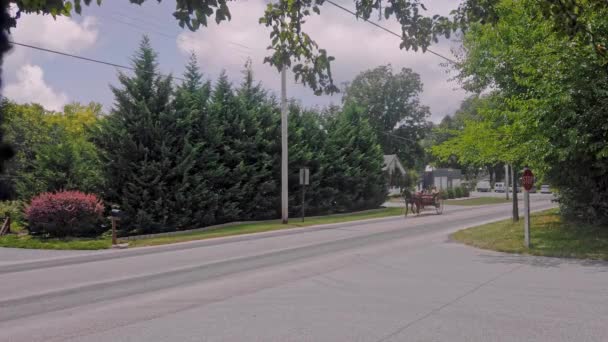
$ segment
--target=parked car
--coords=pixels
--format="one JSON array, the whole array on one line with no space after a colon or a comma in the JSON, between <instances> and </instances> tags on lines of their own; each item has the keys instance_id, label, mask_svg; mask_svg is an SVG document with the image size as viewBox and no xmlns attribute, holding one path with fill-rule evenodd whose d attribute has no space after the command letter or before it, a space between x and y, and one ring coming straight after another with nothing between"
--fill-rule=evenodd
<instances>
[{"instance_id":1,"label":"parked car","mask_svg":"<svg viewBox=\"0 0 608 342\"><path fill-rule=\"evenodd\" d=\"M551 194L550 186L548 185L541 185L540 193L545 194Z\"/></svg>"},{"instance_id":2,"label":"parked car","mask_svg":"<svg viewBox=\"0 0 608 342\"><path fill-rule=\"evenodd\" d=\"M476 186L476 190L479 192L490 192L491 190L490 182L488 181L479 181Z\"/></svg>"},{"instance_id":3,"label":"parked car","mask_svg":"<svg viewBox=\"0 0 608 342\"><path fill-rule=\"evenodd\" d=\"M506 190L505 183L501 182L496 182L494 186L494 190L495 192L504 193Z\"/></svg>"}]
</instances>

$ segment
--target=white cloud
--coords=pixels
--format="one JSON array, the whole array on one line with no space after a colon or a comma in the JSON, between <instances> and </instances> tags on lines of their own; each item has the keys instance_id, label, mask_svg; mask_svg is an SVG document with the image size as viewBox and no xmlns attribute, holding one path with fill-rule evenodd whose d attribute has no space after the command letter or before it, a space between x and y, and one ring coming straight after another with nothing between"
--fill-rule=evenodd
<instances>
[{"instance_id":1,"label":"white cloud","mask_svg":"<svg viewBox=\"0 0 608 342\"><path fill-rule=\"evenodd\" d=\"M42 68L36 65L26 64L19 69L16 75L17 81L6 86L3 91L4 96L17 102L24 103L32 102L41 104L47 109L59 111L68 101L67 95L61 92L56 91L46 84Z\"/></svg>"},{"instance_id":2,"label":"white cloud","mask_svg":"<svg viewBox=\"0 0 608 342\"><path fill-rule=\"evenodd\" d=\"M444 60L432 54L399 50L399 39L326 3L322 8L320 16L313 16L308 19L304 29L318 44L336 58L332 71L335 83L339 85L344 82L349 82L360 72L384 64L390 63L395 71L407 66L420 74L424 85L424 91L421 97L422 102L431 108L433 121L438 121L445 115L455 111L466 93L458 88L456 83L448 81L449 77L446 73L446 68L440 65ZM255 1L237 2L231 4L232 21L218 25L212 24L195 32L182 32L176 42L179 50L188 55L191 50L195 52L204 71L212 73L212 78L217 75L216 71L225 67L229 76L235 81L241 78L240 71L246 57L251 55L256 76L266 87L278 91L279 79L277 71L262 62L267 52L265 48L269 43L269 30L258 24L258 19L263 13L265 6L264 0ZM341 95L316 97L310 90L291 82L288 89L289 96L300 99L307 105L337 103L341 102ZM428 6L431 14L437 13L445 14L459 4L451 0L433 1ZM430 48L446 56L451 57L450 47L452 43L447 40L443 40ZM380 24L389 28L396 32L400 32L400 25L393 20L383 20ZM242 44L249 48L242 47L235 44Z\"/></svg>"},{"instance_id":3,"label":"white cloud","mask_svg":"<svg viewBox=\"0 0 608 342\"><path fill-rule=\"evenodd\" d=\"M80 23L69 17L58 16L55 20L51 15L22 15L18 22L17 27L11 31L11 38L17 42L34 45L40 45L46 48L71 52L73 53L82 51L92 46L97 41L98 35L97 21L96 17L86 16Z\"/></svg>"},{"instance_id":4,"label":"white cloud","mask_svg":"<svg viewBox=\"0 0 608 342\"><path fill-rule=\"evenodd\" d=\"M99 32L97 18L88 16L83 18L80 22L68 17L58 17L54 19L49 15L22 14L21 18L18 20L17 27L11 30L11 40L17 42L70 53L78 53L90 48L97 42ZM35 53L45 59L51 59L56 57L49 54L40 54L26 47L14 46L5 59L3 66L3 80L13 80L17 82L6 86L2 93L7 97L17 96L12 99L28 102L31 101L43 104L50 103L56 110L61 98L64 104L67 100L62 92L57 100L51 100L53 96L46 96L55 92L47 86L42 78L43 73L41 67L32 63L32 58ZM34 80L46 93L38 95L29 90L23 88L26 79ZM8 89L13 90L10 96ZM20 89L17 93L16 89Z\"/></svg>"}]
</instances>

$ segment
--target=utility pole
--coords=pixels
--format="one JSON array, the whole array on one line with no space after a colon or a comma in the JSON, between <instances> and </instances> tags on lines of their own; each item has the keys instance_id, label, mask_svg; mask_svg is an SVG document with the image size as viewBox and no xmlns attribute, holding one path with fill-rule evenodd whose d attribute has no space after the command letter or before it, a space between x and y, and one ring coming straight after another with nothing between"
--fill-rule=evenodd
<instances>
[{"instance_id":1,"label":"utility pole","mask_svg":"<svg viewBox=\"0 0 608 342\"><path fill-rule=\"evenodd\" d=\"M288 142L287 138L288 138L287 106L286 83L286 66L283 66L281 73L281 144L282 148L281 163L281 186L282 190L281 193L282 223L287 225L288 221Z\"/></svg>"},{"instance_id":2,"label":"utility pole","mask_svg":"<svg viewBox=\"0 0 608 342\"><path fill-rule=\"evenodd\" d=\"M512 191L513 209L512 218L513 222L518 222L519 220L518 207L517 184L517 173L518 173L514 165L511 165L512 185L513 193Z\"/></svg>"},{"instance_id":3,"label":"utility pole","mask_svg":"<svg viewBox=\"0 0 608 342\"><path fill-rule=\"evenodd\" d=\"M505 192L506 196L506 200L509 200L509 165L507 164L505 164L505 186L506 190Z\"/></svg>"}]
</instances>

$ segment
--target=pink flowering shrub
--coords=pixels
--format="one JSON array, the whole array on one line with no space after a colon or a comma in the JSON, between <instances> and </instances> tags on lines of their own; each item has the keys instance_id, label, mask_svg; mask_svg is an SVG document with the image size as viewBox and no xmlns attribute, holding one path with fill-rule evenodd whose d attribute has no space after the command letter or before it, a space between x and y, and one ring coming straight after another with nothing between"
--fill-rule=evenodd
<instances>
[{"instance_id":1,"label":"pink flowering shrub","mask_svg":"<svg viewBox=\"0 0 608 342\"><path fill-rule=\"evenodd\" d=\"M55 193L41 193L33 198L25 211L25 216L28 223L28 230L30 234L47 236L52 237L63 237L70 236L77 237L94 236L100 234L103 230L102 224L104 206L102 202L96 195L83 193L78 191L63 191Z\"/></svg>"}]
</instances>

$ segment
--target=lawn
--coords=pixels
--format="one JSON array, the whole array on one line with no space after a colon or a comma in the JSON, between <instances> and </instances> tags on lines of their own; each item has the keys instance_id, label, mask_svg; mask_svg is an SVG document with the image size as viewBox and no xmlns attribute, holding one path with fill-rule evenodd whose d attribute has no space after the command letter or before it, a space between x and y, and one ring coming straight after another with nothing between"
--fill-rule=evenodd
<instances>
[{"instance_id":1,"label":"lawn","mask_svg":"<svg viewBox=\"0 0 608 342\"><path fill-rule=\"evenodd\" d=\"M445 203L447 205L454 205L473 206L493 204L498 204L511 202L513 200L508 200L504 198L500 197L478 197L476 198L471 198L459 200L446 200Z\"/></svg>"},{"instance_id":2,"label":"lawn","mask_svg":"<svg viewBox=\"0 0 608 342\"><path fill-rule=\"evenodd\" d=\"M321 216L306 218L303 223L300 218L291 218L289 224L285 225L278 220L242 224L177 235L128 241L130 247L150 246L205 239L270 231L293 228L352 221L403 215L403 208L383 208L361 212ZM107 237L95 239L45 239L24 235L8 235L0 238L0 247L28 248L33 249L66 249L83 250L106 249L111 247L111 240Z\"/></svg>"},{"instance_id":3,"label":"lawn","mask_svg":"<svg viewBox=\"0 0 608 342\"><path fill-rule=\"evenodd\" d=\"M29 236L30 235L19 235L12 234L0 237L0 247L24 248L33 249L44 249L67 250L91 250L106 249L111 247L111 240L108 238L86 239L74 238L59 239L57 238L47 239Z\"/></svg>"},{"instance_id":4,"label":"lawn","mask_svg":"<svg viewBox=\"0 0 608 342\"><path fill-rule=\"evenodd\" d=\"M507 220L458 231L450 236L455 240L476 247L504 252L560 257L566 257L608 260L608 227L591 226L583 224L577 224L566 222L560 217L557 209L554 209L532 214L530 234L530 249L525 248L523 244L523 219L517 223Z\"/></svg>"},{"instance_id":5,"label":"lawn","mask_svg":"<svg viewBox=\"0 0 608 342\"><path fill-rule=\"evenodd\" d=\"M172 236L134 240L129 241L129 247L135 247L159 245L181 242L199 240L212 238L263 232L317 225L346 222L369 219L403 215L403 208L382 208L363 212L312 217L306 218L303 223L300 218L291 218L288 225L284 225L278 220L242 224L214 229Z\"/></svg>"}]
</instances>

